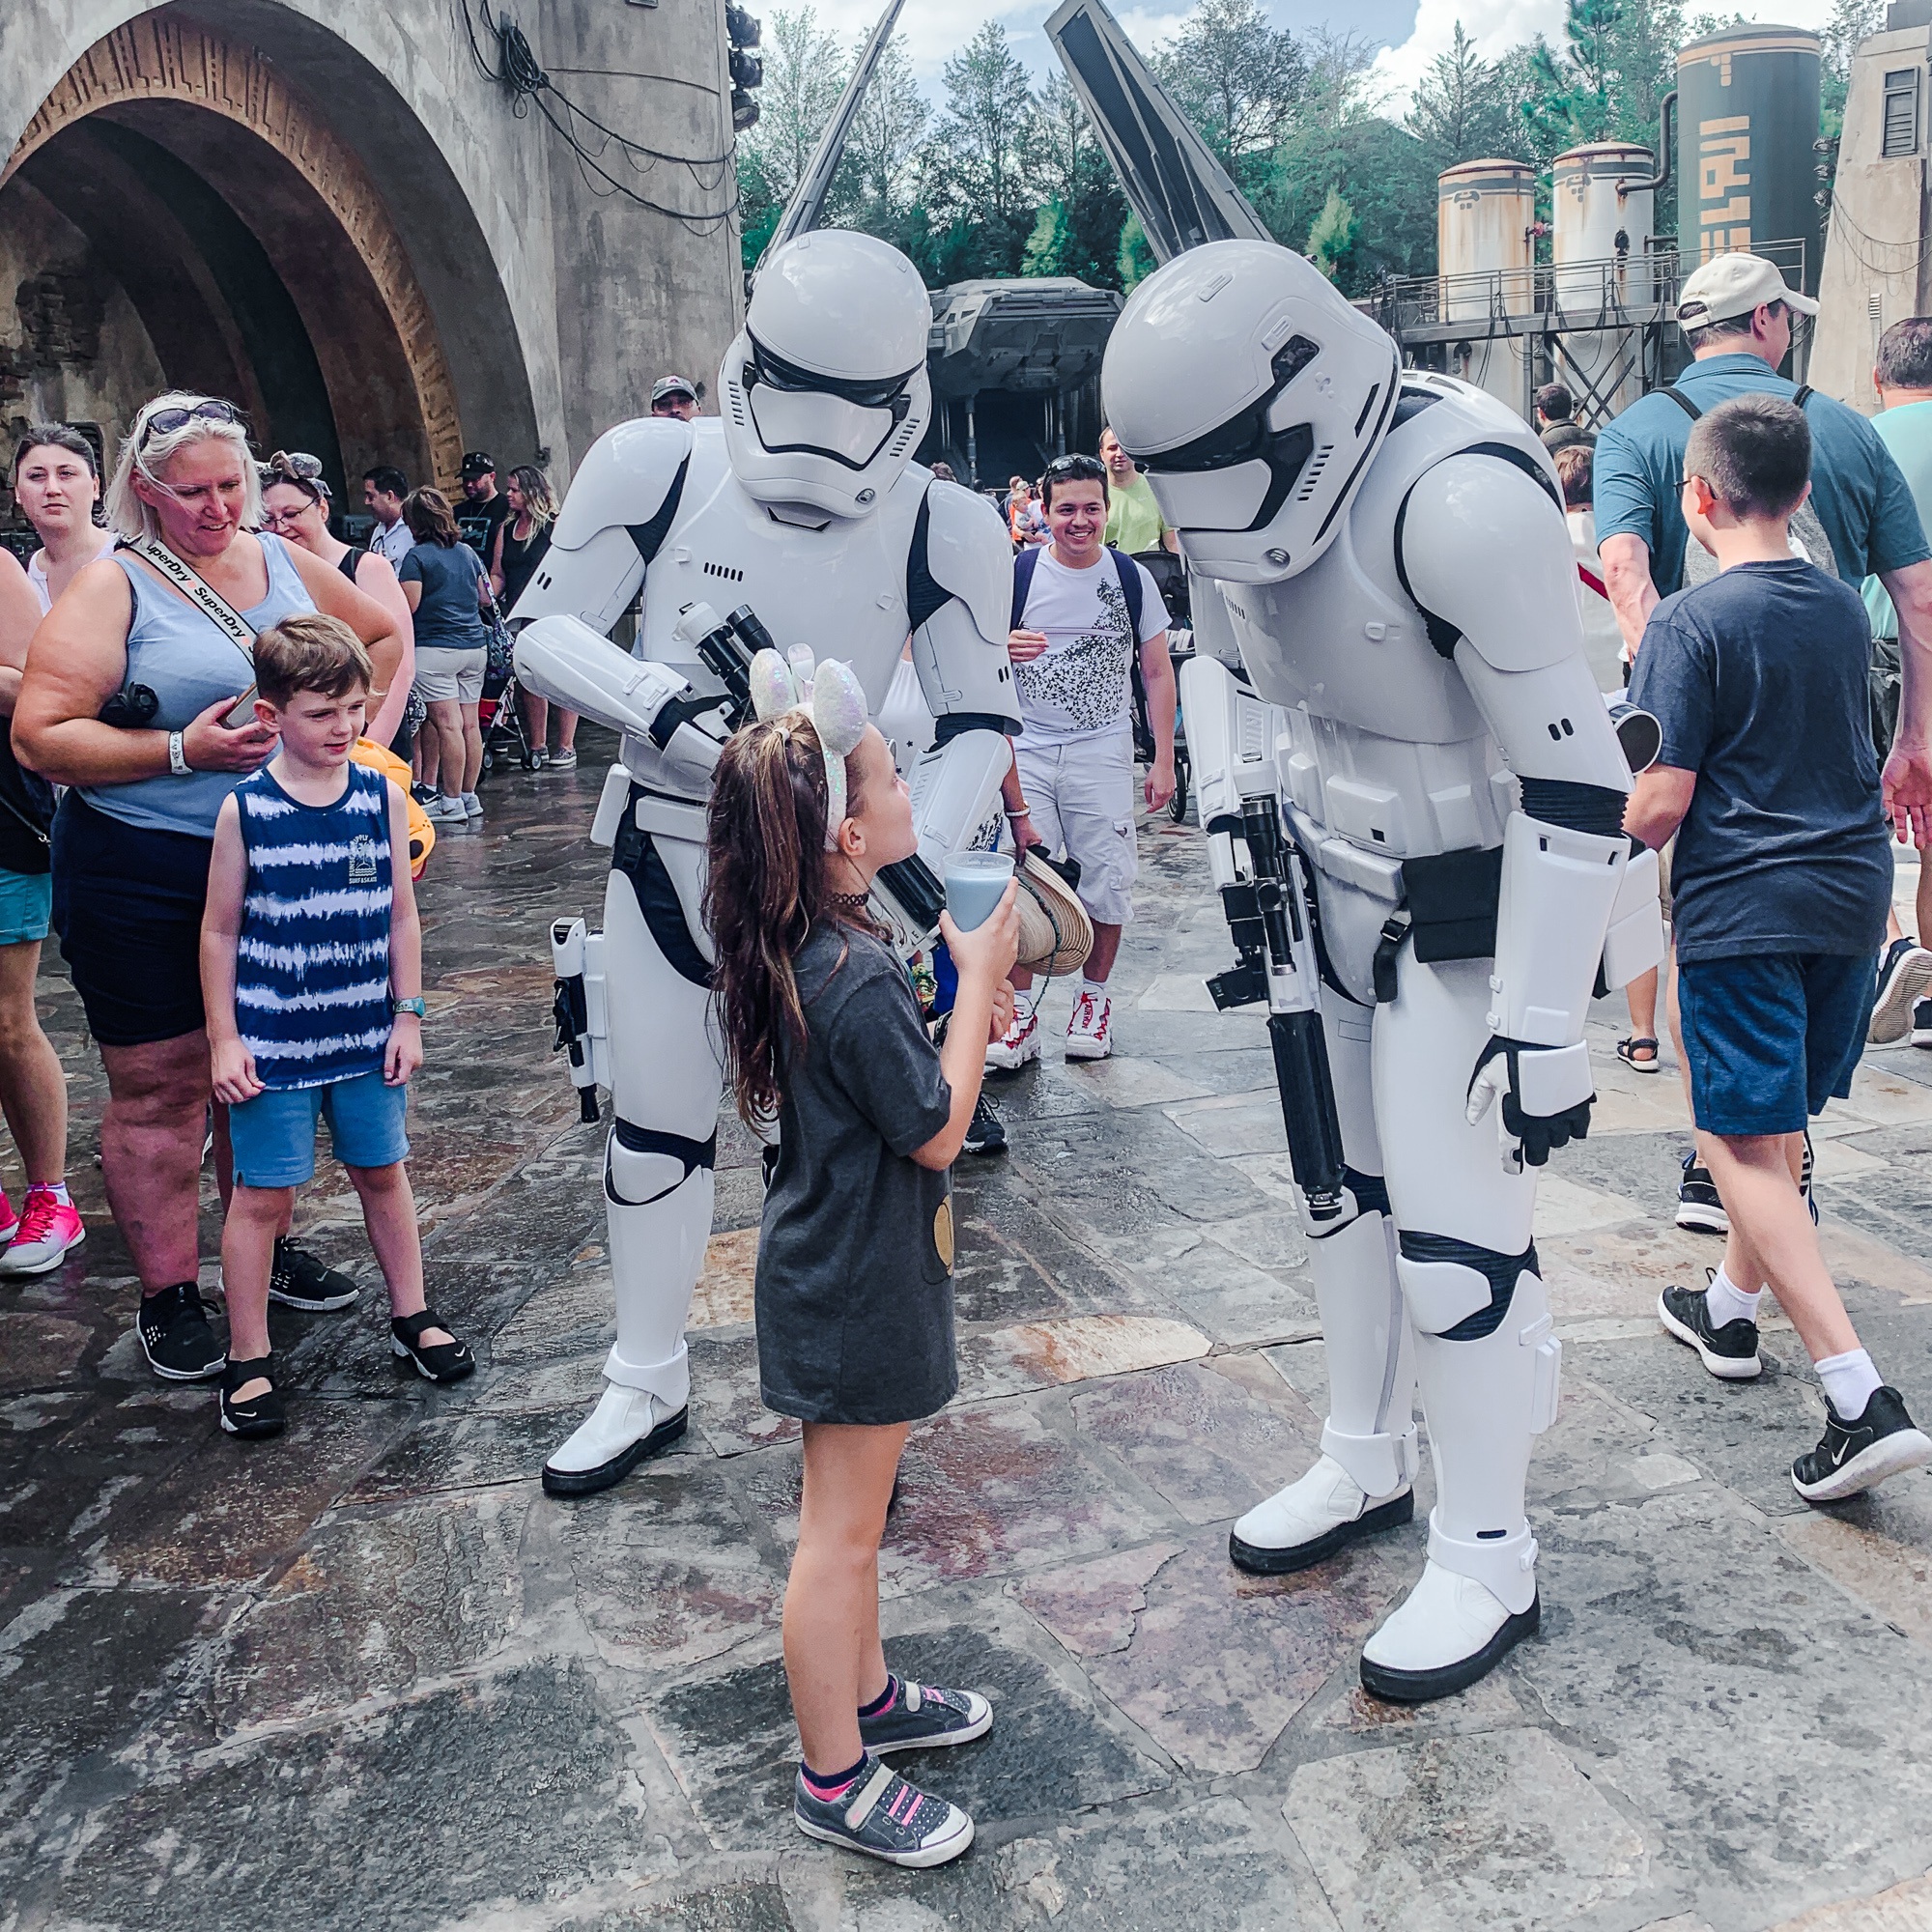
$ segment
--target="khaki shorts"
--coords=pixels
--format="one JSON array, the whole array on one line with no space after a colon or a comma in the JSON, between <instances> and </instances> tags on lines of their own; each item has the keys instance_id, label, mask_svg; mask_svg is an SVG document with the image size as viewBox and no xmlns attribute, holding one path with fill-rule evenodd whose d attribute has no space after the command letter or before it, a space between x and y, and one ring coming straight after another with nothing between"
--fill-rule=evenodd
<instances>
[{"instance_id":1,"label":"khaki shorts","mask_svg":"<svg viewBox=\"0 0 1932 1932\"><path fill-rule=\"evenodd\" d=\"M414 688L426 702L452 701L475 703L481 699L488 649L482 646L467 649L432 646L418 648L415 655Z\"/></svg>"},{"instance_id":2,"label":"khaki shorts","mask_svg":"<svg viewBox=\"0 0 1932 1932\"><path fill-rule=\"evenodd\" d=\"M1023 736L1015 742L1016 765L1034 827L1046 843L1049 854L1077 860L1081 869L1077 893L1093 921L1124 926L1132 918L1132 886L1138 871L1134 804L1134 756L1130 725L1123 723L1120 730L1057 744L1037 745Z\"/></svg>"}]
</instances>

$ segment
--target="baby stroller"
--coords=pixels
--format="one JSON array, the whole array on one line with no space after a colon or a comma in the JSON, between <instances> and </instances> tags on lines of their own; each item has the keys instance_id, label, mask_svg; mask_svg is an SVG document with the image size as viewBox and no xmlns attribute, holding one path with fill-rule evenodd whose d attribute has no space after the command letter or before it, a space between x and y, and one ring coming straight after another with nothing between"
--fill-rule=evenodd
<instances>
[{"instance_id":1,"label":"baby stroller","mask_svg":"<svg viewBox=\"0 0 1932 1932\"><path fill-rule=\"evenodd\" d=\"M1177 668L1192 654L1191 607L1187 573L1182 558L1162 549L1137 554L1135 560L1145 566L1156 583L1168 611L1170 649ZM1132 696L1132 731L1137 762L1151 765L1155 755L1155 743L1149 719L1147 696L1137 651L1130 661ZM1172 823L1185 824L1189 798L1190 766L1184 736L1184 722L1177 705L1175 739L1175 791L1166 809Z\"/></svg>"},{"instance_id":2,"label":"baby stroller","mask_svg":"<svg viewBox=\"0 0 1932 1932\"><path fill-rule=\"evenodd\" d=\"M511 640L494 599L485 618L489 636L484 684L477 716L483 739L482 772L488 774L500 762L511 760L526 769L529 764L529 750L518 697Z\"/></svg>"}]
</instances>

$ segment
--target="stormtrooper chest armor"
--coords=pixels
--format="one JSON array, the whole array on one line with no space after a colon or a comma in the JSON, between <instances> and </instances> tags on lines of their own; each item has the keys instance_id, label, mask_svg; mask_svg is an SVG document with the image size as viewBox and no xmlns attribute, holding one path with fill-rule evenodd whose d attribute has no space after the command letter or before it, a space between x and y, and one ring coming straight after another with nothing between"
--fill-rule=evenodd
<instances>
[{"instance_id":1,"label":"stormtrooper chest armor","mask_svg":"<svg viewBox=\"0 0 1932 1932\"><path fill-rule=\"evenodd\" d=\"M1521 443L1527 432L1496 405L1493 414L1460 389L1425 387L1410 374L1395 426L1376 455L1336 540L1311 569L1279 583L1220 585L1245 665L1260 696L1281 710L1276 755L1281 786L1309 843L1324 848L1323 868L1340 871L1378 895L1396 895L1394 865L1406 858L1500 844L1515 784L1456 667L1432 644L1422 614L1403 587L1396 553L1403 504L1417 478L1446 457L1479 444Z\"/></svg>"},{"instance_id":2,"label":"stormtrooper chest armor","mask_svg":"<svg viewBox=\"0 0 1932 1932\"><path fill-rule=\"evenodd\" d=\"M749 604L782 651L798 644L851 665L875 714L884 702L907 637L906 565L929 472L915 466L904 470L874 514L863 519L835 519L815 510L791 511L787 522L749 496L730 469L722 435L698 428L674 519L646 573L639 655L673 666L702 693L717 692L719 683L673 630L685 609L700 601L722 615Z\"/></svg>"}]
</instances>

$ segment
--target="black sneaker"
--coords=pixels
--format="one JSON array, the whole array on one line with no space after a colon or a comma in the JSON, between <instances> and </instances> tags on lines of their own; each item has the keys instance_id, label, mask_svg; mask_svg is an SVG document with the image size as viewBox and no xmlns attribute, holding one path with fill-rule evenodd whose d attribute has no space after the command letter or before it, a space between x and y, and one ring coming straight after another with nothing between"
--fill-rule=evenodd
<instances>
[{"instance_id":1,"label":"black sneaker","mask_svg":"<svg viewBox=\"0 0 1932 1932\"><path fill-rule=\"evenodd\" d=\"M1910 1044L1915 1047L1932 1048L1932 998L1917 1002L1912 1010Z\"/></svg>"},{"instance_id":2,"label":"black sneaker","mask_svg":"<svg viewBox=\"0 0 1932 1932\"><path fill-rule=\"evenodd\" d=\"M795 1778L794 1822L806 1835L901 1866L929 1869L962 1855L973 1842L974 1827L971 1817L957 1806L917 1788L869 1756L865 1772L836 1799L826 1800L813 1795L801 1771Z\"/></svg>"},{"instance_id":3,"label":"black sneaker","mask_svg":"<svg viewBox=\"0 0 1932 1932\"><path fill-rule=\"evenodd\" d=\"M357 1299L359 1289L349 1276L329 1267L294 1237L277 1237L274 1243L269 1300L307 1312L329 1312L348 1307Z\"/></svg>"},{"instance_id":4,"label":"black sneaker","mask_svg":"<svg viewBox=\"0 0 1932 1932\"><path fill-rule=\"evenodd\" d=\"M1913 1011L1932 984L1932 954L1911 938L1900 938L1890 944L1880 965L1875 1002L1868 1026L1867 1040L1872 1045L1891 1045L1899 1043L1913 1028Z\"/></svg>"},{"instance_id":5,"label":"black sneaker","mask_svg":"<svg viewBox=\"0 0 1932 1932\"><path fill-rule=\"evenodd\" d=\"M1707 1371L1719 1378L1729 1380L1752 1379L1760 1375L1759 1331L1756 1322L1740 1318L1714 1328L1709 1316L1707 1292L1670 1286L1659 1295L1658 1312L1661 1323L1670 1335L1697 1350Z\"/></svg>"},{"instance_id":6,"label":"black sneaker","mask_svg":"<svg viewBox=\"0 0 1932 1932\"><path fill-rule=\"evenodd\" d=\"M206 1379L221 1374L226 1362L226 1350L216 1342L196 1282L185 1282L142 1297L135 1327L142 1350L155 1374L164 1379L182 1381Z\"/></svg>"},{"instance_id":7,"label":"black sneaker","mask_svg":"<svg viewBox=\"0 0 1932 1932\"><path fill-rule=\"evenodd\" d=\"M1861 1416L1847 1423L1828 1400L1826 1432L1815 1449L1797 1459L1791 1472L1795 1490L1806 1502L1817 1503L1842 1499L1868 1490L1889 1476L1932 1463L1932 1439L1915 1426L1897 1390L1883 1385L1871 1394Z\"/></svg>"},{"instance_id":8,"label":"black sneaker","mask_svg":"<svg viewBox=\"0 0 1932 1932\"><path fill-rule=\"evenodd\" d=\"M963 1142L963 1151L977 1155L1005 1151L1008 1134L982 1091L977 1099L974 1115Z\"/></svg>"},{"instance_id":9,"label":"black sneaker","mask_svg":"<svg viewBox=\"0 0 1932 1932\"><path fill-rule=\"evenodd\" d=\"M1730 1228L1729 1219L1709 1171L1697 1163L1694 1149L1685 1156L1675 1222L1681 1228L1728 1236Z\"/></svg>"},{"instance_id":10,"label":"black sneaker","mask_svg":"<svg viewBox=\"0 0 1932 1932\"><path fill-rule=\"evenodd\" d=\"M870 1717L862 1713L858 1720L862 1743L868 1751L880 1756L893 1752L963 1744L984 1735L993 1725L993 1711L988 1699L975 1692L941 1689L895 1678L893 1701L882 1711Z\"/></svg>"},{"instance_id":11,"label":"black sneaker","mask_svg":"<svg viewBox=\"0 0 1932 1932\"><path fill-rule=\"evenodd\" d=\"M245 1361L228 1360L222 1375L218 1418L222 1432L246 1439L265 1439L281 1435L285 1427L285 1410L280 1393L273 1380L271 1355ZM237 1391L258 1379L269 1384L266 1390L244 1400L237 1400Z\"/></svg>"}]
</instances>

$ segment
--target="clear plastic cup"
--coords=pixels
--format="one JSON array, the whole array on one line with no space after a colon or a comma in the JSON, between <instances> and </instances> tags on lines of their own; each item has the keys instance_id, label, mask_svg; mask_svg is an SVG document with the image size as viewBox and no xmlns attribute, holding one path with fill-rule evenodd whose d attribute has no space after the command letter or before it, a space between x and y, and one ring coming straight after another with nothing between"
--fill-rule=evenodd
<instances>
[{"instance_id":1,"label":"clear plastic cup","mask_svg":"<svg viewBox=\"0 0 1932 1932\"><path fill-rule=\"evenodd\" d=\"M945 862L944 882L948 909L961 931L974 929L993 914L1014 871L1013 856L998 852L967 851L952 855Z\"/></svg>"}]
</instances>

